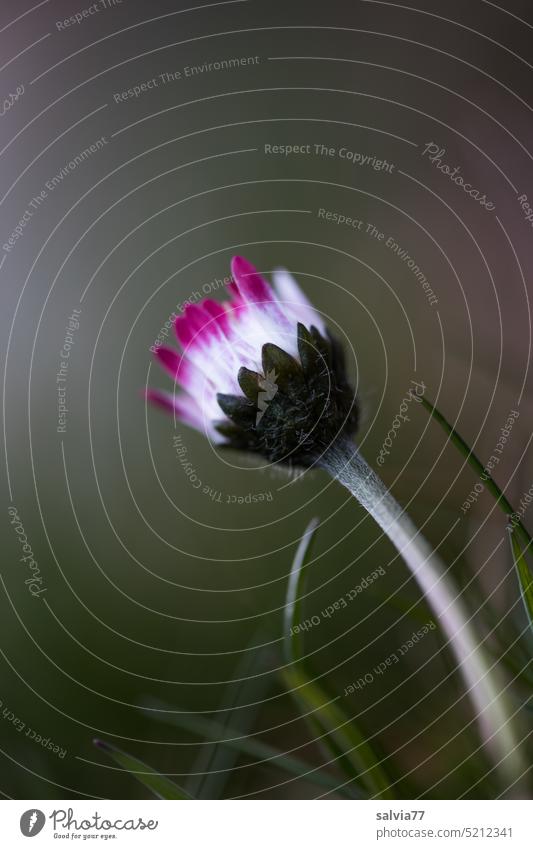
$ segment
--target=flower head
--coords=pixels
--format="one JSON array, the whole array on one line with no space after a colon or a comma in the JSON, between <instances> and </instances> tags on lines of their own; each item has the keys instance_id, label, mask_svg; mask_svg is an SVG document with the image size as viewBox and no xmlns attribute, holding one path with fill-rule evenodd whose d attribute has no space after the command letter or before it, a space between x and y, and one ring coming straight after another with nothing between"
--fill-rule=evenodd
<instances>
[{"instance_id":1,"label":"flower head","mask_svg":"<svg viewBox=\"0 0 533 849\"><path fill-rule=\"evenodd\" d=\"M315 461L340 434L351 435L357 428L358 411L354 392L347 380L342 349L291 275L282 269L273 273L274 290L252 265L243 258L235 257L232 261L231 299L223 304L210 299L187 306L183 315L176 318L175 329L182 353L164 345L156 348L156 357L183 392L179 394L152 390L147 394L150 400L171 412L187 424L203 432L214 441L233 448L255 452L274 462L286 462L305 466Z\"/></svg>"}]
</instances>

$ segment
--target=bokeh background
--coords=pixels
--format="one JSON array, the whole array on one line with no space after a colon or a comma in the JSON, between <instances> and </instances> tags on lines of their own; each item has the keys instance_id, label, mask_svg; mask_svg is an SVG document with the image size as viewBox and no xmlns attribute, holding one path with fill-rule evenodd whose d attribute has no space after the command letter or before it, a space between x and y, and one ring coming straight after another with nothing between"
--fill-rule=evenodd
<instances>
[{"instance_id":1,"label":"bokeh background","mask_svg":"<svg viewBox=\"0 0 533 849\"><path fill-rule=\"evenodd\" d=\"M201 436L144 404L145 385L169 388L150 351L174 312L203 294L222 299L232 254L244 254L265 274L286 265L344 342L363 411L359 444L373 465L412 380L424 382L426 391L485 461L492 454L511 411L519 412L495 474L516 504L533 483L531 452L530 302L533 232L518 198L533 198L531 5L521 0L425 3L251 0L215 3L132 0L96 4L3 0L0 10L1 76L1 343L3 370L2 520L0 791L12 798L143 798L147 791L93 747L93 737L104 738L170 775L198 797L309 798L327 792L306 779L222 746L193 728L206 718L320 766L328 760L281 681L284 599L291 562L303 531L313 516L321 517L305 603L306 616L318 615L381 565L386 574L304 637L309 667L382 752L405 798L491 797L504 792L486 764L454 664L438 628L372 685L345 697L344 689L389 655L431 616L404 564L363 511L319 471L293 478L215 449ZM485 491L465 514L461 509L477 479L422 408L413 404L380 474L446 560L509 684L508 695L517 710L532 694L516 674L527 660L527 628L502 516ZM8 508L15 506L40 569L43 593L33 598ZM466 194L423 153L429 143L495 206L490 210ZM413 258L438 300L430 301L408 263L386 245L389 237ZM77 315L64 382L56 383L71 315ZM58 384L67 390L64 429L58 433ZM321 209L361 221L357 227L325 220ZM302 145L305 154L268 153L269 145ZM188 475L175 449L178 435L191 463ZM7 241L28 209L32 212L13 245ZM359 164L362 155L388 161L390 168ZM531 731L525 714L519 719L524 737ZM123 94L156 79L136 96ZM238 59L237 67L208 65ZM74 159L101 139L91 155Z\"/></svg>"}]
</instances>

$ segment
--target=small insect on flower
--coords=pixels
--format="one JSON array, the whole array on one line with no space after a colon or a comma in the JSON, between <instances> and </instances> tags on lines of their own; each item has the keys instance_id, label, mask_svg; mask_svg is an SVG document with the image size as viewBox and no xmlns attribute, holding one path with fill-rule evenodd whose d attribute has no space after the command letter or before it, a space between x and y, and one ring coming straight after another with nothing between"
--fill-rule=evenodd
<instances>
[{"instance_id":1,"label":"small insect on flower","mask_svg":"<svg viewBox=\"0 0 533 849\"><path fill-rule=\"evenodd\" d=\"M291 275L283 269L273 273L274 289L247 260L236 256L232 261L231 299L223 304L210 299L187 305L184 314L176 319L175 332L183 353L164 345L156 348L156 357L183 392L148 391L148 399L170 412L187 424L203 432L213 441L236 449L255 452L271 461L307 466L315 462L337 438L352 436L358 425L358 408L354 392L348 382L342 349Z\"/></svg>"}]
</instances>

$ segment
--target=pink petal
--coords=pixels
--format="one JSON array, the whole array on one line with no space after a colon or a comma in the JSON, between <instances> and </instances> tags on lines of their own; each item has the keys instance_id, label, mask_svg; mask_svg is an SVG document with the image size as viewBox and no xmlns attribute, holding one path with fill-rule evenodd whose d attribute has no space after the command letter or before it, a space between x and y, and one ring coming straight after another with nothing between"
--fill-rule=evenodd
<instances>
[{"instance_id":1,"label":"pink petal","mask_svg":"<svg viewBox=\"0 0 533 849\"><path fill-rule=\"evenodd\" d=\"M163 367L175 381L180 368L181 356L173 349L166 346L159 346L155 352L155 356Z\"/></svg>"},{"instance_id":2,"label":"pink petal","mask_svg":"<svg viewBox=\"0 0 533 849\"><path fill-rule=\"evenodd\" d=\"M176 336L181 345L184 350L187 349L193 339L195 334L187 318L183 315L177 317L174 324L174 328Z\"/></svg>"},{"instance_id":3,"label":"pink petal","mask_svg":"<svg viewBox=\"0 0 533 849\"><path fill-rule=\"evenodd\" d=\"M205 311L211 320L210 324L219 329L224 335L228 333L229 327L228 315L226 309L223 304L211 299L206 299L202 305Z\"/></svg>"},{"instance_id":4,"label":"pink petal","mask_svg":"<svg viewBox=\"0 0 533 849\"><path fill-rule=\"evenodd\" d=\"M242 297L236 282L233 279L228 285L228 289L231 293L233 301L237 303L242 301Z\"/></svg>"},{"instance_id":5,"label":"pink petal","mask_svg":"<svg viewBox=\"0 0 533 849\"><path fill-rule=\"evenodd\" d=\"M231 265L232 275L236 280L239 292L244 300L250 303L258 303L271 302L275 299L271 288L267 282L259 273L255 267L244 258L236 256L232 260Z\"/></svg>"},{"instance_id":6,"label":"pink petal","mask_svg":"<svg viewBox=\"0 0 533 849\"><path fill-rule=\"evenodd\" d=\"M184 315L177 318L175 322L175 332L184 350L191 345L199 345L206 342L210 338L217 335L217 331L215 322L211 321L211 317L203 309L201 305L191 304L186 306Z\"/></svg>"},{"instance_id":7,"label":"pink petal","mask_svg":"<svg viewBox=\"0 0 533 849\"><path fill-rule=\"evenodd\" d=\"M193 362L184 355L180 355L175 350L162 346L156 352L157 357L165 369L171 376L178 385L193 395L197 386L201 385L205 379L199 369L195 366Z\"/></svg>"},{"instance_id":8,"label":"pink petal","mask_svg":"<svg viewBox=\"0 0 533 849\"><path fill-rule=\"evenodd\" d=\"M176 415L176 417L186 424L202 432L210 431L210 422L205 422L200 409L193 398L187 395L176 396L171 393L165 392L158 390L148 390L146 393L147 400L165 411Z\"/></svg>"},{"instance_id":9,"label":"pink petal","mask_svg":"<svg viewBox=\"0 0 533 849\"><path fill-rule=\"evenodd\" d=\"M146 397L149 402L167 412L174 413L175 409L175 398L171 393L158 390L150 390L152 389L146 391Z\"/></svg>"}]
</instances>

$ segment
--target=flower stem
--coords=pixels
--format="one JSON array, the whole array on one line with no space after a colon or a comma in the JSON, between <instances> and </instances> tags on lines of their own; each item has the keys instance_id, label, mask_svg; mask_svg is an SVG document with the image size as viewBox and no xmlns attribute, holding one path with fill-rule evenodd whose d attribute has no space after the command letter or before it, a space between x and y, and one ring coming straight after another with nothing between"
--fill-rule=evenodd
<instances>
[{"instance_id":1,"label":"flower stem","mask_svg":"<svg viewBox=\"0 0 533 849\"><path fill-rule=\"evenodd\" d=\"M352 494L371 515L393 543L411 571L446 635L457 662L475 711L479 729L488 754L507 785L515 784L514 791L519 787L519 778L527 768L502 690L503 686L496 668L492 668L489 660L455 586L446 573L446 568L438 556L374 471L366 462L355 445L348 441L336 441L321 458L320 465L349 490Z\"/></svg>"}]
</instances>

